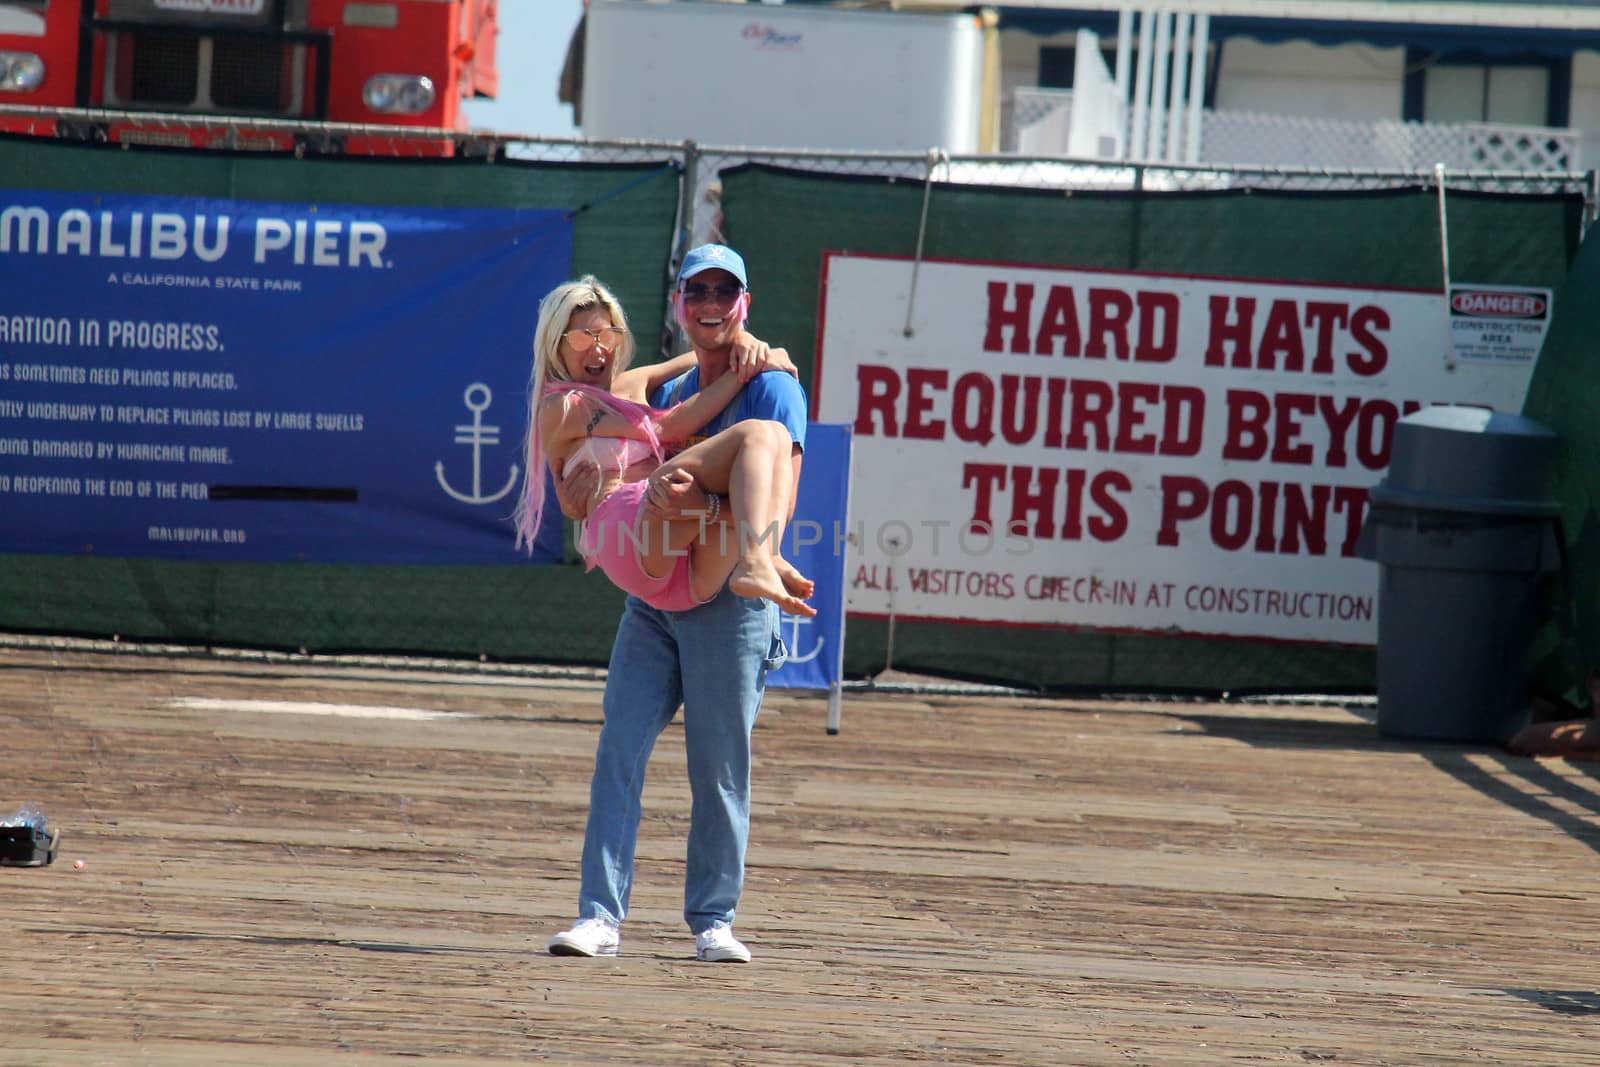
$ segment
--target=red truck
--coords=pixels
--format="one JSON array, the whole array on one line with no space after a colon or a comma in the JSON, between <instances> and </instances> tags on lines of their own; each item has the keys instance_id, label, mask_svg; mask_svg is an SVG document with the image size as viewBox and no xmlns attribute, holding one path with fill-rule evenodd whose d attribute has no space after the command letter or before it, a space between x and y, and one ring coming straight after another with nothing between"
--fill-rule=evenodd
<instances>
[{"instance_id":1,"label":"red truck","mask_svg":"<svg viewBox=\"0 0 1600 1067\"><path fill-rule=\"evenodd\" d=\"M464 132L463 99L495 95L496 0L12 0L0 0L0 104L210 116L423 127ZM0 130L158 144L287 149L306 137L263 124L245 130L140 120L138 114L91 122L0 114ZM437 154L451 149L448 141L362 135L320 144L320 148L372 154Z\"/></svg>"}]
</instances>

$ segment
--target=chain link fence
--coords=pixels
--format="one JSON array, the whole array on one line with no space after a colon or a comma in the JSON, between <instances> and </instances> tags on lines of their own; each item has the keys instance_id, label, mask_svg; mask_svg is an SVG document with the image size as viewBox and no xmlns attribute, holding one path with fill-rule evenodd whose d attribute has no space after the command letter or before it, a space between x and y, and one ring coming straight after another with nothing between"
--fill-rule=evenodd
<instances>
[{"instance_id":1,"label":"chain link fence","mask_svg":"<svg viewBox=\"0 0 1600 1067\"><path fill-rule=\"evenodd\" d=\"M1054 155L991 154L953 155L935 147L920 153L700 145L692 141L611 141L539 137L488 131L453 132L424 127L344 124L78 109L0 108L0 131L37 136L226 151L415 158L456 156L550 164L674 162L683 172L679 252L694 243L721 238L720 172L743 163L758 162L805 171L906 181L1077 191L1191 192L1233 190L1350 192L1437 185L1436 164L1444 162L1446 189L1522 194L1579 192L1586 198L1585 227L1595 219L1600 198L1595 171L1552 169L1579 156L1572 146L1541 139L1542 132L1503 127L1465 128L1447 147L1421 136L1430 130L1414 123L1360 124L1364 136L1378 126L1395 126L1405 151L1390 153L1398 165L1388 169L1301 163L1296 160L1334 158L1285 130L1275 116L1237 115L1251 131L1251 144L1276 143L1275 158L1250 162L1184 164L1076 159ZM1262 139L1263 121L1272 135ZM1228 144L1219 126L1216 139Z\"/></svg>"},{"instance_id":2,"label":"chain link fence","mask_svg":"<svg viewBox=\"0 0 1600 1067\"><path fill-rule=\"evenodd\" d=\"M1226 190L1349 192L1436 185L1434 164L1416 168L1373 169L1279 164L1192 164L1079 160L1056 156L988 155L951 155L935 149L925 153L878 154L774 149L753 149L690 145L703 185L714 181L716 172L749 161L842 175L866 175L895 179L1059 190L1068 195L1076 191L1192 192ZM1534 170L1456 170L1446 166L1446 189L1512 193L1583 193L1591 221L1595 212L1593 172Z\"/></svg>"}]
</instances>

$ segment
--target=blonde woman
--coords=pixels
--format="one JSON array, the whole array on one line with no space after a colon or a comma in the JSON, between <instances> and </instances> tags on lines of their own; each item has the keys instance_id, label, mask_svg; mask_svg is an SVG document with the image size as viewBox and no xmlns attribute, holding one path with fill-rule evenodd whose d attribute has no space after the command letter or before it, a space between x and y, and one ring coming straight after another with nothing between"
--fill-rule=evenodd
<instances>
[{"instance_id":1,"label":"blonde woman","mask_svg":"<svg viewBox=\"0 0 1600 1067\"><path fill-rule=\"evenodd\" d=\"M623 310L613 294L590 275L557 287L542 300L535 337L525 484L516 514L519 547L532 544L543 509L545 465L563 471L588 463L600 472L578 545L589 567L600 566L614 584L660 610L687 611L712 599L725 586L739 596L768 598L790 614L810 616L812 584L783 559L779 547L795 491L789 432L782 424L764 420L743 421L668 458L668 447L685 441L728 406L751 377L767 370L795 372L786 355L744 334L735 371L663 412L646 405L649 394L695 365L694 354L630 370L633 347ZM700 516L651 520L646 500L653 483L689 476L709 495Z\"/></svg>"}]
</instances>

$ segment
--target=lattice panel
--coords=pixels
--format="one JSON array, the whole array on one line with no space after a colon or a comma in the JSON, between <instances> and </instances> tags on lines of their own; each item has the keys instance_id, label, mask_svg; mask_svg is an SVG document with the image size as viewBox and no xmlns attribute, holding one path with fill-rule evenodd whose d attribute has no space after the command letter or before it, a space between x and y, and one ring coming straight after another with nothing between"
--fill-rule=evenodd
<instances>
[{"instance_id":1,"label":"lattice panel","mask_svg":"<svg viewBox=\"0 0 1600 1067\"><path fill-rule=\"evenodd\" d=\"M1464 127L1467 149L1466 162L1471 169L1540 171L1571 170L1579 169L1582 153L1581 133L1576 131L1487 125Z\"/></svg>"}]
</instances>

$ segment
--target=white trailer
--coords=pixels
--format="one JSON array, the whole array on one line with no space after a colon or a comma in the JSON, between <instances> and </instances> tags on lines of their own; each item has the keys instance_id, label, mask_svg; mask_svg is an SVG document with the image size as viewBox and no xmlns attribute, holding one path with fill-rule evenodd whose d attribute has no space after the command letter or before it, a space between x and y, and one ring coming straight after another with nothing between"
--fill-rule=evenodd
<instances>
[{"instance_id":1,"label":"white trailer","mask_svg":"<svg viewBox=\"0 0 1600 1067\"><path fill-rule=\"evenodd\" d=\"M580 126L585 137L601 139L693 140L697 143L747 147L917 151L938 147L955 154L981 151L980 128L984 105L984 32L978 16L966 13L918 13L747 3L626 0L591 0L586 16Z\"/></svg>"}]
</instances>

